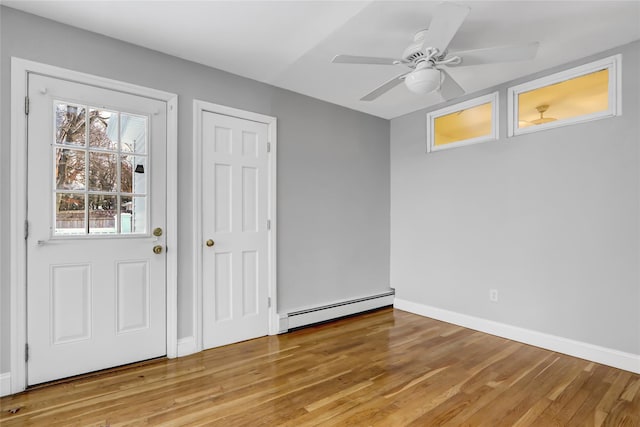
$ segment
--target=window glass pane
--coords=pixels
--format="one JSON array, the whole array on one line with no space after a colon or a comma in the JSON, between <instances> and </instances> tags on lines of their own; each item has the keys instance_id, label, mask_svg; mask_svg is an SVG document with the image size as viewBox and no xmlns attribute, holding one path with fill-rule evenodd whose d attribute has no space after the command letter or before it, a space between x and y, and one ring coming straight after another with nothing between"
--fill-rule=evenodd
<instances>
[{"instance_id":1,"label":"window glass pane","mask_svg":"<svg viewBox=\"0 0 640 427\"><path fill-rule=\"evenodd\" d=\"M99 152L89 152L89 190L94 191L98 191L113 192L117 191L117 155L115 154Z\"/></svg>"},{"instance_id":2,"label":"window glass pane","mask_svg":"<svg viewBox=\"0 0 640 427\"><path fill-rule=\"evenodd\" d=\"M559 120L568 119L608 110L609 106L609 90L608 86L609 78L609 69L599 71L518 94L518 127L523 128L548 123Z\"/></svg>"},{"instance_id":3,"label":"window glass pane","mask_svg":"<svg viewBox=\"0 0 640 427\"><path fill-rule=\"evenodd\" d=\"M148 172L146 162L146 157L140 156L122 156L121 167L121 193L127 193L146 194L146 177Z\"/></svg>"},{"instance_id":4,"label":"window glass pane","mask_svg":"<svg viewBox=\"0 0 640 427\"><path fill-rule=\"evenodd\" d=\"M69 190L82 190L85 186L85 160L86 152L81 150L74 150L66 148L55 148L56 163L55 170L55 188Z\"/></svg>"},{"instance_id":5,"label":"window glass pane","mask_svg":"<svg viewBox=\"0 0 640 427\"><path fill-rule=\"evenodd\" d=\"M90 128L89 143L90 147L107 150L117 151L118 135L118 113L94 108L90 108L89 113Z\"/></svg>"},{"instance_id":6,"label":"window glass pane","mask_svg":"<svg viewBox=\"0 0 640 427\"><path fill-rule=\"evenodd\" d=\"M93 194L89 196L89 234L112 234L116 233L116 196L110 195L99 195Z\"/></svg>"},{"instance_id":7,"label":"window glass pane","mask_svg":"<svg viewBox=\"0 0 640 427\"><path fill-rule=\"evenodd\" d=\"M120 208L121 222L121 234L138 233L145 233L147 220L146 211L146 197L141 197L121 196Z\"/></svg>"},{"instance_id":8,"label":"window glass pane","mask_svg":"<svg viewBox=\"0 0 640 427\"><path fill-rule=\"evenodd\" d=\"M84 146L86 135L85 133L86 129L85 125L86 111L85 107L61 102L55 102L55 112L56 144L73 145L77 145Z\"/></svg>"},{"instance_id":9,"label":"window glass pane","mask_svg":"<svg viewBox=\"0 0 640 427\"><path fill-rule=\"evenodd\" d=\"M52 177L55 181L53 187L55 235L85 235L146 234L148 230L147 194L148 154L148 117L94 107L77 105L63 101L56 101L53 105L55 119L56 137L53 148L55 167Z\"/></svg>"},{"instance_id":10,"label":"window glass pane","mask_svg":"<svg viewBox=\"0 0 640 427\"><path fill-rule=\"evenodd\" d=\"M435 146L440 146L452 143L490 135L492 131L492 103L486 103L474 107L462 110L435 118L434 125Z\"/></svg>"},{"instance_id":11,"label":"window glass pane","mask_svg":"<svg viewBox=\"0 0 640 427\"><path fill-rule=\"evenodd\" d=\"M85 222L85 195L76 193L57 193L55 200L55 229L54 234L59 235L70 235L85 234L86 229Z\"/></svg>"},{"instance_id":12,"label":"window glass pane","mask_svg":"<svg viewBox=\"0 0 640 427\"><path fill-rule=\"evenodd\" d=\"M121 150L124 152L132 152L140 154L146 153L147 118L143 116L136 116L124 113L121 113Z\"/></svg>"}]
</instances>

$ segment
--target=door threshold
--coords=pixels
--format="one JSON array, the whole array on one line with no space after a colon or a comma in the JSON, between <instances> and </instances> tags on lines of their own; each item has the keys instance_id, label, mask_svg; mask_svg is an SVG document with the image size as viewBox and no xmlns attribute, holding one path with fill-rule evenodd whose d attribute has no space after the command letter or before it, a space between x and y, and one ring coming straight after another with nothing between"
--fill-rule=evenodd
<instances>
[{"instance_id":1,"label":"door threshold","mask_svg":"<svg viewBox=\"0 0 640 427\"><path fill-rule=\"evenodd\" d=\"M69 377L67 377L51 381L28 386L25 391L36 390L52 386L90 379L93 379L97 377L108 376L117 373L150 365L162 360L168 360L167 356L162 356L153 358L118 366L90 372Z\"/></svg>"}]
</instances>

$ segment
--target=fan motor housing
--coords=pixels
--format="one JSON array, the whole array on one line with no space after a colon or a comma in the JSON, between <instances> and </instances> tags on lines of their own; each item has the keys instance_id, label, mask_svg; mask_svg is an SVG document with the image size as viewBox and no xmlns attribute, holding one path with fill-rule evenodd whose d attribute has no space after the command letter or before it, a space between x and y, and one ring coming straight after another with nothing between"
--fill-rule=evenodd
<instances>
[{"instance_id":1,"label":"fan motor housing","mask_svg":"<svg viewBox=\"0 0 640 427\"><path fill-rule=\"evenodd\" d=\"M429 58L428 57L426 52L429 51L430 47L426 45L426 49L423 49L423 43L429 30L425 29L417 32L414 37L413 43L408 46L404 51L402 55L403 62L404 61L415 65L423 59L438 61L444 60L447 54L447 51L440 53Z\"/></svg>"},{"instance_id":2,"label":"fan motor housing","mask_svg":"<svg viewBox=\"0 0 640 427\"><path fill-rule=\"evenodd\" d=\"M421 50L422 42L413 43L405 49L402 55L402 59L408 62L413 63L422 57L425 57L425 53Z\"/></svg>"}]
</instances>

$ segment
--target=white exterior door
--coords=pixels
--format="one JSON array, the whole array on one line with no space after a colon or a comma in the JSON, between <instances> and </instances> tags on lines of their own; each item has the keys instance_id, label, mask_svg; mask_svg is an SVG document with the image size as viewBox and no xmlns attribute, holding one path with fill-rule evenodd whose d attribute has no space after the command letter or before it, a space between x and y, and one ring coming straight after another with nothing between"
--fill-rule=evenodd
<instances>
[{"instance_id":1,"label":"white exterior door","mask_svg":"<svg viewBox=\"0 0 640 427\"><path fill-rule=\"evenodd\" d=\"M202 117L202 157L203 255L202 259L203 297L203 347L209 348L267 335L269 330L268 319L268 244L267 213L268 172L267 147L268 125L252 121L204 111Z\"/></svg>"},{"instance_id":2,"label":"white exterior door","mask_svg":"<svg viewBox=\"0 0 640 427\"><path fill-rule=\"evenodd\" d=\"M28 348L27 381L30 385L165 355L166 351L166 282L164 240L166 209L166 102L58 79L30 74L29 82L27 218L29 223L29 236L27 240L27 338Z\"/></svg>"}]
</instances>

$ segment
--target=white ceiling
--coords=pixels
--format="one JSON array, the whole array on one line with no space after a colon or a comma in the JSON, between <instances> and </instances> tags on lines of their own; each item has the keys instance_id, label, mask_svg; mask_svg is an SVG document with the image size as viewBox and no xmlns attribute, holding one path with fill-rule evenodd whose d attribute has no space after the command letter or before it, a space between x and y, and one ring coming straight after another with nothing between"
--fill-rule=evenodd
<instances>
[{"instance_id":1,"label":"white ceiling","mask_svg":"<svg viewBox=\"0 0 640 427\"><path fill-rule=\"evenodd\" d=\"M402 71L396 66L332 64L331 60L336 53L399 58L416 31L427 28L438 1L81 1L60 1L0 0L4 5L196 62L350 108L389 119L441 102L439 94L415 95L401 85L372 102L358 101L363 95ZM455 1L470 7L471 11L449 47L450 51L475 49L533 41L540 41L537 59L526 62L450 69L450 73L468 93L640 39L640 1L513 1Z\"/></svg>"}]
</instances>

